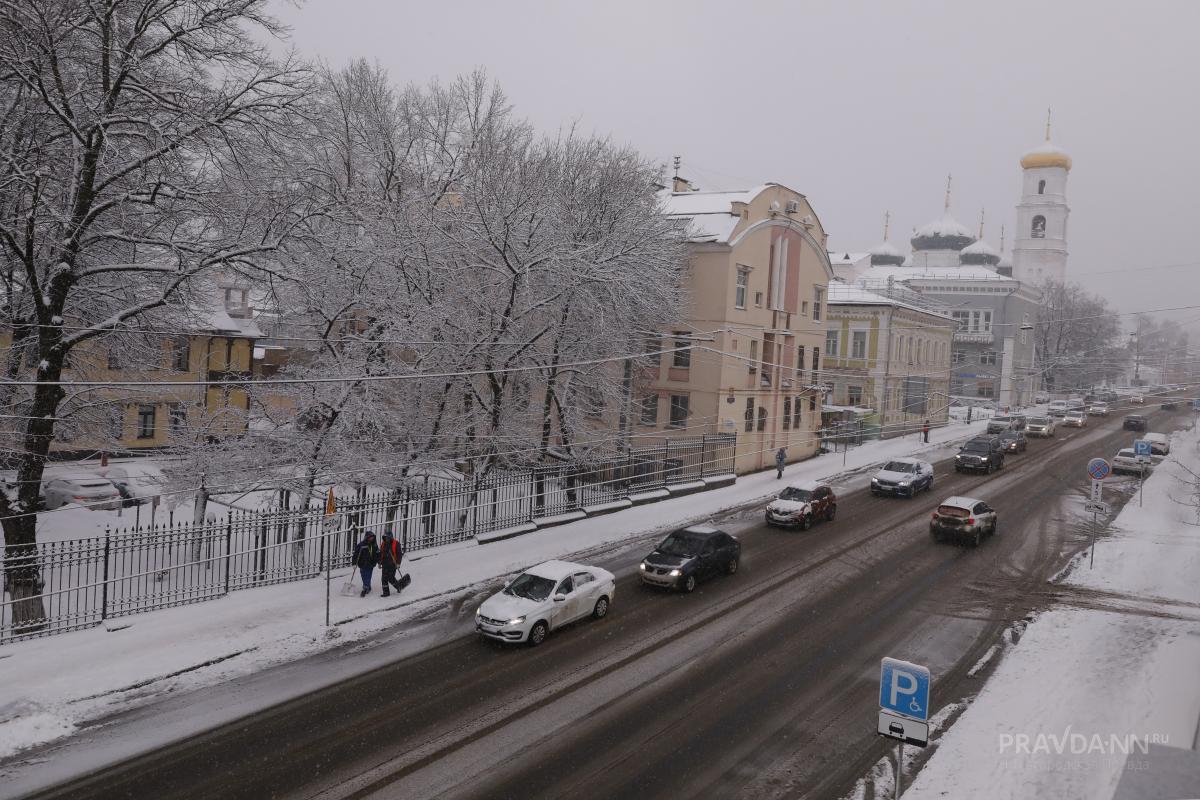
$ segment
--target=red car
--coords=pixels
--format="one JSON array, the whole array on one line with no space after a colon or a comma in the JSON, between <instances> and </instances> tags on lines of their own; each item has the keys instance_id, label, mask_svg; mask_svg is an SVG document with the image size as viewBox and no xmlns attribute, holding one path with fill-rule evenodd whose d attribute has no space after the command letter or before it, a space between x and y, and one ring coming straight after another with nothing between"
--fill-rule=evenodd
<instances>
[{"instance_id":1,"label":"red car","mask_svg":"<svg viewBox=\"0 0 1200 800\"><path fill-rule=\"evenodd\" d=\"M805 481L792 484L786 487L777 498L769 503L765 512L765 521L768 525L784 527L798 527L803 530L807 530L813 522L822 519L832 522L836 513L836 496L830 486L812 481Z\"/></svg>"}]
</instances>

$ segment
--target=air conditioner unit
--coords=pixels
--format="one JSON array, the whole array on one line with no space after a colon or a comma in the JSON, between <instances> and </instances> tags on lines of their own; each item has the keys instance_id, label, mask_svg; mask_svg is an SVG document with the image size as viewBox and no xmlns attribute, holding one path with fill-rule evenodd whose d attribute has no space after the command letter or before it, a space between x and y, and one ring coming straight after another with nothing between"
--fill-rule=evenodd
<instances>
[{"instance_id":1,"label":"air conditioner unit","mask_svg":"<svg viewBox=\"0 0 1200 800\"><path fill-rule=\"evenodd\" d=\"M780 209L780 205L778 201L772 201L769 207L770 213L777 213Z\"/></svg>"},{"instance_id":2,"label":"air conditioner unit","mask_svg":"<svg viewBox=\"0 0 1200 800\"><path fill-rule=\"evenodd\" d=\"M816 223L812 215L807 215L800 221L805 225L812 225Z\"/></svg>"},{"instance_id":3,"label":"air conditioner unit","mask_svg":"<svg viewBox=\"0 0 1200 800\"><path fill-rule=\"evenodd\" d=\"M795 213L799 210L799 206L798 201L792 200L786 203L785 210L788 214Z\"/></svg>"}]
</instances>

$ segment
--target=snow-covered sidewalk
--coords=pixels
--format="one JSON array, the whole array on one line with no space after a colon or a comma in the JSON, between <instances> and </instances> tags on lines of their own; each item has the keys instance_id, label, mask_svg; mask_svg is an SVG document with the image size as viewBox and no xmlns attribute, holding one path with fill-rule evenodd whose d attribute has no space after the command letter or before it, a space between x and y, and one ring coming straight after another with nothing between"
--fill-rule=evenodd
<instances>
[{"instance_id":1,"label":"snow-covered sidewalk","mask_svg":"<svg viewBox=\"0 0 1200 800\"><path fill-rule=\"evenodd\" d=\"M331 605L332 632L325 627L325 581L316 579L234 592L217 600L111 620L107 626L0 647L0 666L7 675L22 677L0 683L0 757L72 733L83 721L144 704L164 695L215 684L430 617L488 588L501 578L543 560L627 546L663 530L765 500L781 488L773 470L739 478L737 484L546 529L482 546L469 541L418 553L404 564L414 580L400 597L380 598L377 571L374 594L366 598L341 596L337 589L351 577L343 570L333 575ZM987 420L955 424L931 431L928 446L916 435L867 443L846 453L831 453L787 467L786 479L827 479L860 471L893 457L943 451L946 445L982 432Z\"/></svg>"},{"instance_id":2,"label":"snow-covered sidewalk","mask_svg":"<svg viewBox=\"0 0 1200 800\"><path fill-rule=\"evenodd\" d=\"M1097 544L1094 568L1081 556L1059 587L1062 602L1033 620L959 720L953 724L904 797L910 800L926 798L1172 798L1200 796L1200 644L1200 497L1193 473L1200 473L1200 428L1175 434L1171 455L1145 483L1143 506L1132 498Z\"/></svg>"}]
</instances>

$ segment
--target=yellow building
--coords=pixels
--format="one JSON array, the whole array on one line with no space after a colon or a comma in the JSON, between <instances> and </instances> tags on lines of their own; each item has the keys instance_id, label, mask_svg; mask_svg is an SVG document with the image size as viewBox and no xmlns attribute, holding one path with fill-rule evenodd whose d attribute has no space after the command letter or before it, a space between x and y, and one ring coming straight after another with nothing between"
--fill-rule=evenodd
<instances>
[{"instance_id":1,"label":"yellow building","mask_svg":"<svg viewBox=\"0 0 1200 800\"><path fill-rule=\"evenodd\" d=\"M926 419L938 426L948 421L949 390L954 319L943 306L898 284L872 292L858 285L835 282L829 286L829 318L824 347L825 380L829 387L828 405L862 417L866 431L886 437L919 430Z\"/></svg>"},{"instance_id":2,"label":"yellow building","mask_svg":"<svg viewBox=\"0 0 1200 800\"><path fill-rule=\"evenodd\" d=\"M638 379L635 418L637 433L660 431L669 436L695 436L705 433L737 433L736 471L741 474L774 465L776 451L784 447L789 462L815 455L819 445L820 397L815 385L825 336L826 288L832 277L824 230L805 196L780 184L766 184L744 192L693 192L685 181L676 178L672 191L664 190L661 199L666 214L689 223L688 305L666 333L661 349L672 349Z\"/></svg>"}]
</instances>

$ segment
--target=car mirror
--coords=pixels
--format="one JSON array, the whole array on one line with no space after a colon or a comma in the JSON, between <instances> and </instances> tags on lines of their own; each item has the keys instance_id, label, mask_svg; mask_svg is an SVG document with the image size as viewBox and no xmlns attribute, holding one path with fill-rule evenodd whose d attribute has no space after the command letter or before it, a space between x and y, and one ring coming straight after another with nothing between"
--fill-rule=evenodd
<instances>
[{"instance_id":1,"label":"car mirror","mask_svg":"<svg viewBox=\"0 0 1200 800\"><path fill-rule=\"evenodd\" d=\"M563 602L567 599L566 595L562 594L556 594L553 599L554 602Z\"/></svg>"}]
</instances>

